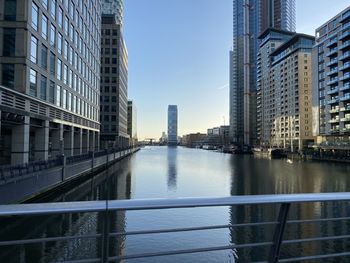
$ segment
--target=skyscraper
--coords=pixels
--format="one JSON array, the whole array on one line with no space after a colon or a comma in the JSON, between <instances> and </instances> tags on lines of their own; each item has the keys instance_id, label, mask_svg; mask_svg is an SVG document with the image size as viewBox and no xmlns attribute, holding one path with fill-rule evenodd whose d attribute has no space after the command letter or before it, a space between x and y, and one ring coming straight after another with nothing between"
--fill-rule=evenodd
<instances>
[{"instance_id":1,"label":"skyscraper","mask_svg":"<svg viewBox=\"0 0 350 263\"><path fill-rule=\"evenodd\" d=\"M67 156L76 155L98 148L100 123L99 122L100 44L101 12L101 2L96 0L88 1L71 0L71 1L6 0L1 2L0 7L1 36L0 43L0 97L1 126L0 163L20 164L36 160L46 160L63 153Z\"/></svg>"},{"instance_id":2,"label":"skyscraper","mask_svg":"<svg viewBox=\"0 0 350 263\"><path fill-rule=\"evenodd\" d=\"M247 146L253 146L256 142L256 88L256 63L259 44L258 37L266 28L272 26L281 29L295 31L295 0L233 0L233 45L230 54L230 74L229 78L230 82L230 134L232 142L240 147Z\"/></svg>"},{"instance_id":3,"label":"skyscraper","mask_svg":"<svg viewBox=\"0 0 350 263\"><path fill-rule=\"evenodd\" d=\"M169 105L168 108L168 145L173 146L177 145L178 140L177 136L178 132L178 114L177 105Z\"/></svg>"},{"instance_id":4,"label":"skyscraper","mask_svg":"<svg viewBox=\"0 0 350 263\"><path fill-rule=\"evenodd\" d=\"M127 99L128 67L128 54L121 30L121 26L116 22L114 14L102 14L101 57L101 139L101 143L104 148L115 147L126 147L129 143L129 136L127 132Z\"/></svg>"},{"instance_id":5,"label":"skyscraper","mask_svg":"<svg viewBox=\"0 0 350 263\"><path fill-rule=\"evenodd\" d=\"M115 15L115 19L117 23L123 27L124 9L124 0L103 0L102 3L102 13L105 14L113 14Z\"/></svg>"}]
</instances>

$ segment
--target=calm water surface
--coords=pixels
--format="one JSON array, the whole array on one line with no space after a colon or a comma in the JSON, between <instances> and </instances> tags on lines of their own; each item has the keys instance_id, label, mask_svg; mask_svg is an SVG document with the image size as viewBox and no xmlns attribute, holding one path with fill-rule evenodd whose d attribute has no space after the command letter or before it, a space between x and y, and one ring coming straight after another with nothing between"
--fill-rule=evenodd
<instances>
[{"instance_id":1,"label":"calm water surface","mask_svg":"<svg viewBox=\"0 0 350 263\"><path fill-rule=\"evenodd\" d=\"M50 202L109 199L171 198L178 197L213 197L239 195L326 192L350 191L350 165L309 162L295 162L291 165L284 160L275 160L259 159L252 156L239 156L195 149L158 147L146 147L131 157L127 158L100 174L78 186L50 196L41 201ZM270 206L232 207L123 212L113 213L110 218L111 228L113 232L181 227L190 227L276 220L278 207ZM217 246L265 241L271 240L274 228L249 228L209 230L193 232L120 237L111 239L110 252L111 256L149 252ZM29 218L11 218L1 221L0 240L7 240L18 238L24 238L59 236L78 234L82 235L100 233L102 226L101 214L93 213ZM83 258L99 258L100 245L96 239L78 239L78 240L8 248L0 250L0 262L53 262ZM252 250L238 250L235 257L235 251L224 251L124 261L132 262L248 262L266 259L268 249L261 248ZM317 224L288 225L285 235L287 239L339 234L350 234L348 221ZM339 203L324 204L316 203L300 206L292 205L289 218L309 218L350 216L349 203ZM341 241L282 246L282 258L293 256L320 254L338 251L349 251L350 247L346 241ZM350 262L345 260L336 262Z\"/></svg>"}]
</instances>

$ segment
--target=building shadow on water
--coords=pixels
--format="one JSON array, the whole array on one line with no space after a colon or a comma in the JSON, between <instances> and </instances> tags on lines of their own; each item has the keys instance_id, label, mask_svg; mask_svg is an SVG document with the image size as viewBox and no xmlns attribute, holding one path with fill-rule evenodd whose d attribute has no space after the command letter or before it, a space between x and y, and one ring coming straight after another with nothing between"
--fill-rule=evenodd
<instances>
[{"instance_id":1,"label":"building shadow on water","mask_svg":"<svg viewBox=\"0 0 350 263\"><path fill-rule=\"evenodd\" d=\"M167 162L168 166L167 181L168 191L176 191L177 187L177 147L168 147L167 154Z\"/></svg>"}]
</instances>

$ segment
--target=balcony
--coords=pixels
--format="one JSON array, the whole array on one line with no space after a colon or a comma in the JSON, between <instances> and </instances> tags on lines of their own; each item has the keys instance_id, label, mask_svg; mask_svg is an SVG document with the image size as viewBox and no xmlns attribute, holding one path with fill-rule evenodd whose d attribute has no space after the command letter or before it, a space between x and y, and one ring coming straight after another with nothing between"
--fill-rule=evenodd
<instances>
[{"instance_id":1,"label":"balcony","mask_svg":"<svg viewBox=\"0 0 350 263\"><path fill-rule=\"evenodd\" d=\"M334 39L330 41L326 46L327 47L333 46L333 45L337 44L338 40L336 39Z\"/></svg>"},{"instance_id":2,"label":"balcony","mask_svg":"<svg viewBox=\"0 0 350 263\"><path fill-rule=\"evenodd\" d=\"M350 105L340 108L340 112L345 112L350 111Z\"/></svg>"},{"instance_id":3,"label":"balcony","mask_svg":"<svg viewBox=\"0 0 350 263\"><path fill-rule=\"evenodd\" d=\"M350 94L346 94L346 95L340 98L340 101L346 101L350 100Z\"/></svg>"},{"instance_id":4,"label":"balcony","mask_svg":"<svg viewBox=\"0 0 350 263\"><path fill-rule=\"evenodd\" d=\"M346 41L341 45L339 46L339 50L341 50L347 47L350 47L350 41Z\"/></svg>"},{"instance_id":5,"label":"balcony","mask_svg":"<svg viewBox=\"0 0 350 263\"><path fill-rule=\"evenodd\" d=\"M350 22L348 22L342 25L342 29L345 30L349 28L350 28Z\"/></svg>"},{"instance_id":6,"label":"balcony","mask_svg":"<svg viewBox=\"0 0 350 263\"><path fill-rule=\"evenodd\" d=\"M331 80L327 82L327 84L328 86L333 84L337 83L339 79L337 78L339 77L334 77L336 78L329 79Z\"/></svg>"},{"instance_id":7,"label":"balcony","mask_svg":"<svg viewBox=\"0 0 350 263\"><path fill-rule=\"evenodd\" d=\"M342 65L344 66L339 67L339 71L350 68L350 62L347 62Z\"/></svg>"},{"instance_id":8,"label":"balcony","mask_svg":"<svg viewBox=\"0 0 350 263\"><path fill-rule=\"evenodd\" d=\"M330 120L329 119L329 123L339 123L339 118L335 118Z\"/></svg>"},{"instance_id":9,"label":"balcony","mask_svg":"<svg viewBox=\"0 0 350 263\"><path fill-rule=\"evenodd\" d=\"M339 108L334 108L336 109L332 109L329 111L332 115L332 113L338 113L339 112Z\"/></svg>"},{"instance_id":10,"label":"balcony","mask_svg":"<svg viewBox=\"0 0 350 263\"><path fill-rule=\"evenodd\" d=\"M343 60L350 57L350 52L348 51L344 53L343 54L343 55L339 57L339 60Z\"/></svg>"},{"instance_id":11,"label":"balcony","mask_svg":"<svg viewBox=\"0 0 350 263\"><path fill-rule=\"evenodd\" d=\"M338 49L336 47L334 48L328 52L326 54L327 57L337 53Z\"/></svg>"},{"instance_id":12,"label":"balcony","mask_svg":"<svg viewBox=\"0 0 350 263\"><path fill-rule=\"evenodd\" d=\"M343 91L350 90L350 84L348 83L346 84L342 87L341 86L340 91Z\"/></svg>"},{"instance_id":13,"label":"balcony","mask_svg":"<svg viewBox=\"0 0 350 263\"><path fill-rule=\"evenodd\" d=\"M343 21L349 18L350 16L350 12L345 12L347 13L344 13L340 21L342 22Z\"/></svg>"},{"instance_id":14,"label":"balcony","mask_svg":"<svg viewBox=\"0 0 350 263\"><path fill-rule=\"evenodd\" d=\"M333 133L337 133L341 130L338 128L334 128L329 130L331 131L329 132Z\"/></svg>"},{"instance_id":15,"label":"balcony","mask_svg":"<svg viewBox=\"0 0 350 263\"><path fill-rule=\"evenodd\" d=\"M345 117L341 119L342 122L346 122L350 121L350 115L349 117Z\"/></svg>"},{"instance_id":16,"label":"balcony","mask_svg":"<svg viewBox=\"0 0 350 263\"><path fill-rule=\"evenodd\" d=\"M327 104L332 104L339 103L339 99L338 98L336 99L332 99L327 102Z\"/></svg>"},{"instance_id":17,"label":"balcony","mask_svg":"<svg viewBox=\"0 0 350 263\"><path fill-rule=\"evenodd\" d=\"M350 73L348 72L349 73L345 73L342 77L341 76L339 80L342 81L346 80L350 78Z\"/></svg>"},{"instance_id":18,"label":"balcony","mask_svg":"<svg viewBox=\"0 0 350 263\"><path fill-rule=\"evenodd\" d=\"M350 32L348 31L344 32L340 35L339 40L340 38L340 40L345 38L349 36L350 36Z\"/></svg>"},{"instance_id":19,"label":"balcony","mask_svg":"<svg viewBox=\"0 0 350 263\"><path fill-rule=\"evenodd\" d=\"M337 87L333 89L328 91L327 94L329 95L334 94L339 92L339 88Z\"/></svg>"},{"instance_id":20,"label":"balcony","mask_svg":"<svg viewBox=\"0 0 350 263\"><path fill-rule=\"evenodd\" d=\"M338 68L336 68L330 71L326 74L328 76L336 74L339 72Z\"/></svg>"},{"instance_id":21,"label":"balcony","mask_svg":"<svg viewBox=\"0 0 350 263\"><path fill-rule=\"evenodd\" d=\"M337 63L338 61L338 59L336 58L331 60L325 65L328 67Z\"/></svg>"}]
</instances>

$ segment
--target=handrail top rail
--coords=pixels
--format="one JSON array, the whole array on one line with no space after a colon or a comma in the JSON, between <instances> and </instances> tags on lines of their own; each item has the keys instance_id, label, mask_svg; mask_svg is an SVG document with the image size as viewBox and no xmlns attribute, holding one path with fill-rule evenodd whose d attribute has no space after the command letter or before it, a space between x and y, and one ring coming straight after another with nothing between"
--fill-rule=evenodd
<instances>
[{"instance_id":1,"label":"handrail top rail","mask_svg":"<svg viewBox=\"0 0 350 263\"><path fill-rule=\"evenodd\" d=\"M292 194L249 195L240 195L225 197L200 197L184 198L162 199L146 199L124 200L112 200L90 201L69 202L49 203L18 204L0 205L0 216L31 215L39 215L50 214L67 213L96 212L126 210L149 210L166 209L185 208L202 207L248 205L278 204L285 203L325 202L336 201L350 201L350 192L336 192L334 193L314 193Z\"/></svg>"}]
</instances>

